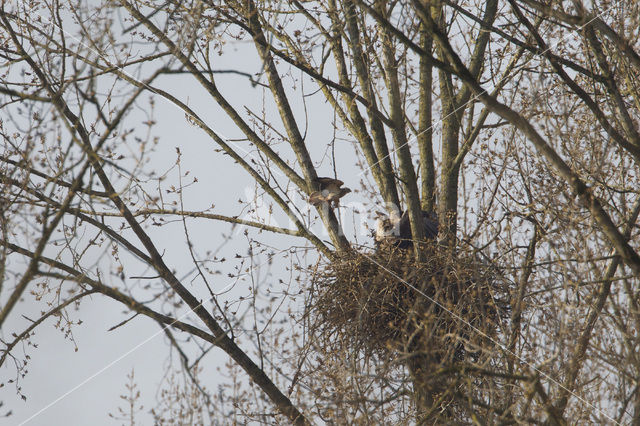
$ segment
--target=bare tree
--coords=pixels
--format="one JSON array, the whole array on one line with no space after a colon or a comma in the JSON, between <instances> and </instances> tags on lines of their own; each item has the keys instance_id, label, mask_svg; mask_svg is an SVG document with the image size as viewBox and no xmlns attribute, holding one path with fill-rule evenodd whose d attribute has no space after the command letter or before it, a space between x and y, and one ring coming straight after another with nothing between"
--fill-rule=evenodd
<instances>
[{"instance_id":1,"label":"bare tree","mask_svg":"<svg viewBox=\"0 0 640 426\"><path fill-rule=\"evenodd\" d=\"M639 297L640 258L635 237L640 206L636 182L640 157L638 7L636 3L542 3L534 0L401 2L369 1L106 1L91 5L81 1L37 0L30 2L2 2L1 21L0 287L1 367L11 360L19 379L28 358L21 345L51 318L70 333L75 324L66 313L89 295L102 295L159 324L185 375L172 376L162 404L151 411L157 421L179 418L192 423L217 423L229 410L241 421L307 424L322 421L344 423L636 423L640 420ZM224 215L213 205L234 183L219 171L213 184L205 184L190 172L199 159L184 141L168 141L155 131L168 114L174 128L199 129L200 140L215 147L210 156L226 158L225 174L238 168L252 181L252 196ZM243 244L248 254L235 256L231 248L212 249L209 235L194 231L196 221L224 222L245 230L223 240ZM216 394L199 373L209 354L221 350L229 356L232 381ZM183 252L192 262L186 267L163 246L161 229L182 228ZM5 328L24 303L40 303L42 315L21 331ZM348 221L378 209L381 227L398 231L372 237ZM126 406L114 417L135 419L138 393L131 373ZM237 289L248 282L249 293L219 291L220 271L232 278ZM262 110L238 101L238 85L254 94ZM158 150L175 146L172 165L164 166ZM342 184L355 190L338 207ZM220 68L218 59L231 57L234 67ZM261 274L274 261L282 273Z\"/></svg>"}]
</instances>

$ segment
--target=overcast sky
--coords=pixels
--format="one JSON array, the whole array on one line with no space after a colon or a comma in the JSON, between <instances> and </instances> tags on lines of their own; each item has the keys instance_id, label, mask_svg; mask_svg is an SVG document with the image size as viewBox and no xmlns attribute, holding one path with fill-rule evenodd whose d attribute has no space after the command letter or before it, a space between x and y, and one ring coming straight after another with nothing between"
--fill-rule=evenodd
<instances>
[{"instance_id":1,"label":"overcast sky","mask_svg":"<svg viewBox=\"0 0 640 426\"><path fill-rule=\"evenodd\" d=\"M148 410L155 405L157 391L170 362L167 340L157 324L144 317L138 317L113 331L106 331L132 315L121 305L98 295L83 300L79 311L69 310L71 317L84 322L73 328L73 338L77 347L48 321L38 328L32 342L39 347L25 347L24 351L30 358L28 374L18 383L27 399L22 401L8 380L15 376L15 367L8 361L0 371L5 386L0 389L0 400L5 403L0 412L13 411L10 417L0 419L1 424L49 425L54 424L118 424L106 414L117 413L117 406L127 406L118 396L126 392L127 375L134 370L144 409L140 424L151 424ZM202 210L215 203L215 212L231 216L244 213L237 199L252 199L255 188L247 173L223 155L214 151L217 147L200 129L190 124L176 107L159 98L156 103L154 135L159 136L159 144L147 167L162 175L176 161L176 146L182 151L182 172L188 171L200 181L184 192L185 210ZM370 234L361 225L361 214L369 212L373 201L357 192L360 180L368 178L356 166L352 141L336 140L335 152L337 176L355 191L347 196L341 209L345 229L351 239L361 244L371 244ZM231 139L243 137L210 98L190 79L176 75L160 78L154 85L167 89L191 106L214 130ZM332 127L333 115L319 92L305 99L308 113L307 140L320 175L334 176L329 145L334 135ZM219 255L232 259L235 253L246 254L248 246L243 227L235 227L232 238L227 242L220 234L232 232L230 224L198 219L186 219L200 255L223 244ZM207 297L203 288L191 288L188 281L194 276L186 274L194 268L186 246L182 225L180 221L161 228L150 227L149 231L171 267L189 278L183 282L198 295ZM240 111L246 106L259 113L263 110L274 119L274 124L281 128L269 94L264 87L252 87L246 78L230 74L217 76L218 86ZM260 71L253 44L239 42L225 46L224 55L213 58L216 69L235 69L255 73ZM1 333L4 339L28 326L30 318L37 318L43 303L34 303L32 295L25 293L24 300L5 324ZM221 350L213 349L201 364L204 369L205 384L211 389L222 379L215 371L228 359ZM292 244L303 245L304 240L250 230L250 235L283 250ZM262 270L262 286L276 286L280 273L286 280L285 261L277 258L271 271ZM129 126L140 126L147 117L143 112L149 95L143 95L127 121ZM232 261L220 266L221 273L212 283L215 291L235 282L226 276L238 262ZM126 277L151 275L136 262L124 256ZM300 123L306 123L299 85L291 99ZM233 300L246 293L246 287L238 283L221 300ZM168 172L165 188L177 182L177 169ZM12 255L11 269L18 270L25 260ZM273 224L286 227L291 225L278 213ZM264 205L248 219L268 214L268 207ZM306 209L306 201L297 196L299 208ZM317 90L307 80L306 93ZM315 230L322 235L320 224L316 221ZM23 352L19 348L15 353L19 357ZM248 142L236 142L237 147Z\"/></svg>"}]
</instances>

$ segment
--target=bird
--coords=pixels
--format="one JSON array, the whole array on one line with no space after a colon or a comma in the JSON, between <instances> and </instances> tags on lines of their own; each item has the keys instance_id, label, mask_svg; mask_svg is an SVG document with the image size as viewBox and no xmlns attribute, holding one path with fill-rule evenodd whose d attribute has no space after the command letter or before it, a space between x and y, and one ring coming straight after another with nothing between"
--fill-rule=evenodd
<instances>
[{"instance_id":1,"label":"bird","mask_svg":"<svg viewBox=\"0 0 640 426\"><path fill-rule=\"evenodd\" d=\"M390 242L397 240L400 236L400 224L401 216L397 210L393 210L388 217L383 214L385 213L376 213L378 217L376 221L376 231L374 236L376 243Z\"/></svg>"},{"instance_id":2,"label":"bird","mask_svg":"<svg viewBox=\"0 0 640 426\"><path fill-rule=\"evenodd\" d=\"M397 211L393 211L388 217L381 217L377 219L376 227L375 240L376 244L390 243L399 248L406 249L412 245L412 236L410 222L408 212L406 211L399 215ZM422 211L423 225L425 239L430 240L437 238L438 234L438 220L436 214L432 212Z\"/></svg>"},{"instance_id":3,"label":"bird","mask_svg":"<svg viewBox=\"0 0 640 426\"><path fill-rule=\"evenodd\" d=\"M316 206L324 202L328 202L330 207L339 207L339 199L351 191L351 189L346 187L342 188L343 182L340 180L327 177L318 177L317 180L320 186L320 190L312 193L309 198L309 202L313 205Z\"/></svg>"}]
</instances>

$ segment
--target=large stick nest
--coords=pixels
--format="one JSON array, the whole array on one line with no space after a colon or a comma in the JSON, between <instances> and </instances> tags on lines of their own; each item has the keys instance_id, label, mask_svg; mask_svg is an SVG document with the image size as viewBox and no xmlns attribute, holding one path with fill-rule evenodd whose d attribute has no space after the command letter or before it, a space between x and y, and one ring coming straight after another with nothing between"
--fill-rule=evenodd
<instances>
[{"instance_id":1,"label":"large stick nest","mask_svg":"<svg viewBox=\"0 0 640 426\"><path fill-rule=\"evenodd\" d=\"M414 259L412 250L403 250L390 246L382 246L372 253L353 252L318 267L314 273L312 297L307 311L324 346L349 345L350 350L360 350L370 354L388 354L392 351L425 356L438 363L470 358L475 359L490 348L498 323L506 314L507 289L497 269L473 254L460 251L454 252L433 243L423 245L427 260L419 265Z\"/></svg>"}]
</instances>

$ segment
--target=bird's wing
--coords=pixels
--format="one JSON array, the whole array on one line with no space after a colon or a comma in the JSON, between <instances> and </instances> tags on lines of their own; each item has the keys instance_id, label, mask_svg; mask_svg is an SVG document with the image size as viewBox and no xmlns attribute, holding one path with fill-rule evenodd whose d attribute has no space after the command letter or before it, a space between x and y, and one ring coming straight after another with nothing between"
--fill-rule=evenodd
<instances>
[{"instance_id":1,"label":"bird's wing","mask_svg":"<svg viewBox=\"0 0 640 426\"><path fill-rule=\"evenodd\" d=\"M318 177L318 181L323 189L326 189L331 186L334 186L338 188L342 186L344 183L340 180L327 177Z\"/></svg>"},{"instance_id":2,"label":"bird's wing","mask_svg":"<svg viewBox=\"0 0 640 426\"><path fill-rule=\"evenodd\" d=\"M338 197L340 198L349 193L353 191L349 188L345 187L346 188L341 188L339 192Z\"/></svg>"},{"instance_id":3,"label":"bird's wing","mask_svg":"<svg viewBox=\"0 0 640 426\"><path fill-rule=\"evenodd\" d=\"M311 194L309 198L309 202L314 205L318 204L322 202L326 201L326 197L319 191L316 191Z\"/></svg>"},{"instance_id":4,"label":"bird's wing","mask_svg":"<svg viewBox=\"0 0 640 426\"><path fill-rule=\"evenodd\" d=\"M425 238L429 239L433 239L437 238L438 234L438 223L426 218L424 219L423 220L424 226Z\"/></svg>"}]
</instances>

